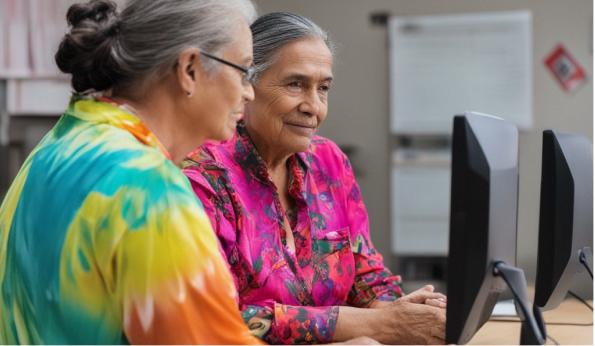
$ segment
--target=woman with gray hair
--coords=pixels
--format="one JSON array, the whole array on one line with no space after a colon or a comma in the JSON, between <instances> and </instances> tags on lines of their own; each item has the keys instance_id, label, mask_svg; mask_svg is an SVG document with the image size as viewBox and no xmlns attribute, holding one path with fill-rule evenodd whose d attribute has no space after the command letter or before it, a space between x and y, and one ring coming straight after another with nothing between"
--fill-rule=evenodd
<instances>
[{"instance_id":1,"label":"woman with gray hair","mask_svg":"<svg viewBox=\"0 0 595 346\"><path fill-rule=\"evenodd\" d=\"M237 308L237 293L208 219L178 165L186 154L207 139L225 139L231 136L247 102L253 99L252 78L252 46L249 25L256 14L250 0L133 0L118 14L115 3L105 0L72 5L66 14L70 30L64 37L55 58L61 70L71 75L75 93L66 111L25 162L0 208L0 344L102 344L137 343L162 344L250 344L259 343L245 325Z\"/></svg>"},{"instance_id":2,"label":"woman with gray hair","mask_svg":"<svg viewBox=\"0 0 595 346\"><path fill-rule=\"evenodd\" d=\"M256 76L254 101L248 103L244 119L239 123L234 138L221 144L206 144L191 156L185 171L213 224L236 281L244 319L254 334L271 343L323 343L367 336L384 343L424 344L444 342L446 297L428 286L405 296L401 290L400 278L389 271L370 240L368 218L353 171L347 158L331 140L314 135L326 116L329 92L332 84L333 46L325 32L309 19L295 14L280 12L263 15L252 24Z\"/></svg>"}]
</instances>

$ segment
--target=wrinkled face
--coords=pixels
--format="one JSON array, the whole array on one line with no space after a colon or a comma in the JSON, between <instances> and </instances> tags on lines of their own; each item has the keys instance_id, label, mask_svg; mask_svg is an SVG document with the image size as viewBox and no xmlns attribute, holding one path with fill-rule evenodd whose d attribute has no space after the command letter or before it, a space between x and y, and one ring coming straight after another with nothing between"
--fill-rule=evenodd
<instances>
[{"instance_id":1,"label":"wrinkled face","mask_svg":"<svg viewBox=\"0 0 595 346\"><path fill-rule=\"evenodd\" d=\"M242 118L246 102L253 100L254 94L252 86L244 81L244 75L240 70L202 56L201 60L214 65L214 69L206 74L201 74L202 78L198 87L197 96L194 102L196 106L197 124L206 135L206 139L223 140L229 139L234 133L237 122ZM249 67L252 63L252 36L248 25L240 20L233 35L234 40L215 56L242 67Z\"/></svg>"},{"instance_id":2,"label":"wrinkled face","mask_svg":"<svg viewBox=\"0 0 595 346\"><path fill-rule=\"evenodd\" d=\"M247 104L246 115L246 125L251 136L271 147L289 154L307 150L313 136L326 117L328 96L332 80L332 68L333 60L331 52L323 41L317 38L309 38L296 41L288 44L279 49L273 63L260 77L254 88L255 92L255 100Z\"/></svg>"}]
</instances>

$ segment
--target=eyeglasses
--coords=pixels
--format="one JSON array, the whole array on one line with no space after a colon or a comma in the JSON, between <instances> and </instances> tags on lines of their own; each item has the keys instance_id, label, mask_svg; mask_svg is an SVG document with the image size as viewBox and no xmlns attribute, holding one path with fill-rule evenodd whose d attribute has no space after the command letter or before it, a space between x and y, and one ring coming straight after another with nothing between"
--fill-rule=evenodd
<instances>
[{"instance_id":1,"label":"eyeglasses","mask_svg":"<svg viewBox=\"0 0 595 346\"><path fill-rule=\"evenodd\" d=\"M254 66L247 67L243 67L223 59L218 57L201 51L200 54L206 57L226 65L234 68L242 72L243 76L243 83L248 84L254 84L255 80L255 75L256 71Z\"/></svg>"}]
</instances>

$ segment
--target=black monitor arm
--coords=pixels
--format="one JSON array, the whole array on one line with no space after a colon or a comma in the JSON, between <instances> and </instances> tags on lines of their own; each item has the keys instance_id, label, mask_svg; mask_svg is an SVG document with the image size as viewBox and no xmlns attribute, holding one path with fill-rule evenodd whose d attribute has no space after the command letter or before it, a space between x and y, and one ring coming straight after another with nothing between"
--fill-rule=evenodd
<instances>
[{"instance_id":1,"label":"black monitor arm","mask_svg":"<svg viewBox=\"0 0 595 346\"><path fill-rule=\"evenodd\" d=\"M500 261L493 264L493 274L502 277L512 293L522 322L521 337L521 344L526 345L544 345L546 336L545 326L539 308L535 306L531 309L528 301L527 286L523 270L507 264L504 262Z\"/></svg>"}]
</instances>

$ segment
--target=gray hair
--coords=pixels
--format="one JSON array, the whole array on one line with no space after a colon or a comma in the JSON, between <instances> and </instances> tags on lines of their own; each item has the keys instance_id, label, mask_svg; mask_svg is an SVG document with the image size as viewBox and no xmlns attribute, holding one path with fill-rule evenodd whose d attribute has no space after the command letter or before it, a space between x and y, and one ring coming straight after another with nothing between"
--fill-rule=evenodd
<instances>
[{"instance_id":1,"label":"gray hair","mask_svg":"<svg viewBox=\"0 0 595 346\"><path fill-rule=\"evenodd\" d=\"M335 44L330 38L328 33L322 29L310 19L303 16L287 12L273 12L260 17L251 25L251 29L253 38L253 50L254 64L257 78L273 64L279 49L289 43L308 38L319 38L326 44L333 56L335 53Z\"/></svg>"},{"instance_id":2,"label":"gray hair","mask_svg":"<svg viewBox=\"0 0 595 346\"><path fill-rule=\"evenodd\" d=\"M89 89L99 90L127 88L160 73L166 68L174 65L180 53L186 48L196 47L206 52L217 53L233 40L233 28L238 25L238 20L245 20L248 25L256 18L256 10L250 0L129 0L119 15L116 10L116 3L108 0L92 0L85 4L76 4L71 6L67 15L67 20L72 29L65 36L56 55L56 61L61 70L72 75L72 83L75 90L80 92ZM205 66L210 69L212 62L204 60Z\"/></svg>"}]
</instances>

